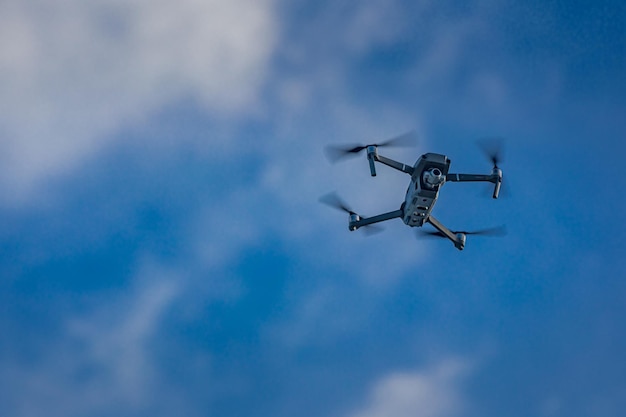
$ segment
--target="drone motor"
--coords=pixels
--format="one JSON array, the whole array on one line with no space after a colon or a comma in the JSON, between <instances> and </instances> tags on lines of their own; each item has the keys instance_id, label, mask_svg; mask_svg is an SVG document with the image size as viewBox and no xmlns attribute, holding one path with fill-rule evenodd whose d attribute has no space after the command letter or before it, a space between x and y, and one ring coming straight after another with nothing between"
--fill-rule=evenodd
<instances>
[{"instance_id":1,"label":"drone motor","mask_svg":"<svg viewBox=\"0 0 626 417\"><path fill-rule=\"evenodd\" d=\"M350 231L354 231L358 228L356 225L361 219L361 218L358 214L354 213L350 213L349 228Z\"/></svg>"},{"instance_id":2,"label":"drone motor","mask_svg":"<svg viewBox=\"0 0 626 417\"><path fill-rule=\"evenodd\" d=\"M457 234L456 232L457 242L454 242L457 249L462 250L464 249L466 241L466 234L462 232L458 232Z\"/></svg>"}]
</instances>

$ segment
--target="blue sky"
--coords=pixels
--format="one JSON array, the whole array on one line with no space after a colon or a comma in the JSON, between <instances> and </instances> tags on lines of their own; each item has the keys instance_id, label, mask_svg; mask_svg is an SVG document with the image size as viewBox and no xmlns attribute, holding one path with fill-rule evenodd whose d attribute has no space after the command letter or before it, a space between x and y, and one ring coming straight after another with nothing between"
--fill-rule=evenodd
<instances>
[{"instance_id":1,"label":"blue sky","mask_svg":"<svg viewBox=\"0 0 626 417\"><path fill-rule=\"evenodd\" d=\"M141 415L396 417L511 416L619 416L626 405L624 244L625 176L622 159L626 129L626 5L616 1L315 1L139 1L10 1L0 4L0 350L0 414L15 416ZM414 128L421 139L417 149L390 149L383 154L411 165L424 151L448 154L454 172L487 173L491 167L474 143L479 137L505 137L504 179L508 194L494 202L484 184L446 184L433 214L451 229L477 229L506 223L509 234L500 240L469 236L463 253L444 240L419 239L400 220L387 223L384 232L371 237L348 232L345 216L318 203L319 196L334 190L365 216L399 208L409 177L381 166L373 179L363 157L332 165L322 155L325 145L383 140Z\"/></svg>"}]
</instances>

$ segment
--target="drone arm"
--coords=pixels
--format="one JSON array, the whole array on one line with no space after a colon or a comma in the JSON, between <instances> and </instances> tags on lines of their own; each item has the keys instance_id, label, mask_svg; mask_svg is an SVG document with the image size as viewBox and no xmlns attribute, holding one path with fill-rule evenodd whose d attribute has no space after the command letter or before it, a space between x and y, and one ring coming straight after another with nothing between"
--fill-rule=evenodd
<instances>
[{"instance_id":1,"label":"drone arm","mask_svg":"<svg viewBox=\"0 0 626 417\"><path fill-rule=\"evenodd\" d=\"M377 158L378 162L382 163L395 169L408 174L411 175L413 174L414 170L412 166L409 166L391 159L378 155Z\"/></svg>"},{"instance_id":2,"label":"drone arm","mask_svg":"<svg viewBox=\"0 0 626 417\"><path fill-rule=\"evenodd\" d=\"M446 175L446 182L490 182L495 183L498 179L492 175L468 174L455 174L457 173L450 174L450 173Z\"/></svg>"},{"instance_id":3,"label":"drone arm","mask_svg":"<svg viewBox=\"0 0 626 417\"><path fill-rule=\"evenodd\" d=\"M404 211L400 209L390 212L370 217L364 218L360 218L360 217L355 220L351 220L348 228L352 231L356 230L361 227L380 222L390 220L390 219L399 218L403 216Z\"/></svg>"},{"instance_id":4,"label":"drone arm","mask_svg":"<svg viewBox=\"0 0 626 417\"><path fill-rule=\"evenodd\" d=\"M446 237L453 242L456 248L460 250L463 250L465 243L465 239L457 235L450 230L431 215L425 220L429 223L439 231L442 235Z\"/></svg>"},{"instance_id":5,"label":"drone arm","mask_svg":"<svg viewBox=\"0 0 626 417\"><path fill-rule=\"evenodd\" d=\"M375 177L376 173L374 163L376 161L395 169L408 174L412 175L414 171L413 167L404 164L383 156L379 155L375 146L369 146L368 149L368 154L367 154L370 165L371 175Z\"/></svg>"},{"instance_id":6,"label":"drone arm","mask_svg":"<svg viewBox=\"0 0 626 417\"><path fill-rule=\"evenodd\" d=\"M495 185L494 190L493 197L494 199L498 198L499 193L502 181L502 172L499 168L495 167L490 175L464 174L446 174L446 182L490 182Z\"/></svg>"}]
</instances>

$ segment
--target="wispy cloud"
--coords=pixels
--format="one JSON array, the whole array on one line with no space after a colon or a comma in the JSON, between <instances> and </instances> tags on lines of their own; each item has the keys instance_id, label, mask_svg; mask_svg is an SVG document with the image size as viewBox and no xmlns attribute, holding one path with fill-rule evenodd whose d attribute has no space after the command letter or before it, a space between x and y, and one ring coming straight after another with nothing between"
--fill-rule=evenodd
<instances>
[{"instance_id":1,"label":"wispy cloud","mask_svg":"<svg viewBox=\"0 0 626 417\"><path fill-rule=\"evenodd\" d=\"M40 345L37 359L31 365L2 363L6 372L0 380L12 394L10 400L3 409L13 415L29 416L33 415L68 416L116 412L126 412L152 409L159 394L166 387L175 390L164 377L158 359L158 339L161 335L164 317L172 307L180 293L177 281L181 275L148 262L139 272L133 286L124 294L116 294L106 298L94 297L91 307L80 313L76 312L65 319L65 324L57 336ZM158 399L159 403L169 403Z\"/></svg>"},{"instance_id":2,"label":"wispy cloud","mask_svg":"<svg viewBox=\"0 0 626 417\"><path fill-rule=\"evenodd\" d=\"M276 27L272 1L237 0L228 2L183 0L175 4L165 1L91 1L62 0L56 3L8 1L0 5L0 125L2 160L2 179L5 187L16 197L44 176L69 169L82 158L105 146L114 136L116 130L147 118L162 106L177 100L190 97L215 114L227 116L244 110L257 99L276 40Z\"/></svg>"},{"instance_id":3,"label":"wispy cloud","mask_svg":"<svg viewBox=\"0 0 626 417\"><path fill-rule=\"evenodd\" d=\"M112 399L138 406L144 405L151 397L150 387L156 376L150 345L154 341L165 313L174 301L178 291L174 283L176 277L164 278L164 267L151 271L145 271L146 276L142 278L142 283L124 300L119 300L115 303L106 303L93 316L85 318L76 318L71 321L69 329L73 337L85 346L82 367L100 369L103 373L96 378L99 384L107 385L97 387L103 398L110 395Z\"/></svg>"},{"instance_id":4,"label":"wispy cloud","mask_svg":"<svg viewBox=\"0 0 626 417\"><path fill-rule=\"evenodd\" d=\"M463 398L462 380L469 370L469 365L464 361L457 358L451 358L445 360L429 369L414 371L395 372L383 377L375 383L363 407L348 415L347 417L443 417L463 415L466 408Z\"/></svg>"}]
</instances>

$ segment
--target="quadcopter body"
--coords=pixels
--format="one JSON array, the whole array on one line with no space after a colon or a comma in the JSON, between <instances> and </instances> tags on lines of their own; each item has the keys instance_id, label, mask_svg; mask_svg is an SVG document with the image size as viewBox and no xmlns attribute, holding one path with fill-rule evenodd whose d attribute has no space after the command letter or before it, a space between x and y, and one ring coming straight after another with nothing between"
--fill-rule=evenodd
<instances>
[{"instance_id":1,"label":"quadcopter body","mask_svg":"<svg viewBox=\"0 0 626 417\"><path fill-rule=\"evenodd\" d=\"M502 234L502 228L495 228L472 232L450 230L436 219L431 213L439 195L440 188L447 182L489 182L494 184L493 199L498 198L503 176L502 171L497 165L499 159L497 151L489 155L494 167L489 175L449 173L451 161L447 156L435 153L424 153L412 167L378 154L378 147L390 145L401 140L406 141L406 134L399 137L378 145L357 146L346 149L330 149L335 153L353 154L366 150L372 176L376 176L376 161L392 168L410 175L411 179L405 197L400 209L371 217L363 217L352 211L336 197L327 197L321 201L347 212L350 214L348 227L351 232L365 226L400 217L406 225L413 227L420 227L429 222L437 231L428 233L438 236L447 238L452 241L457 249L464 250L467 234Z\"/></svg>"}]
</instances>

